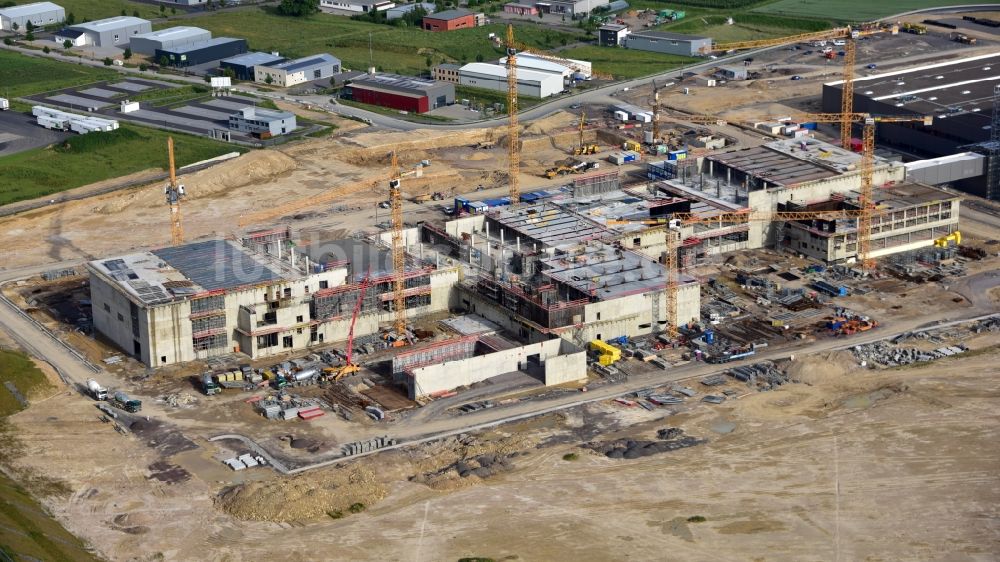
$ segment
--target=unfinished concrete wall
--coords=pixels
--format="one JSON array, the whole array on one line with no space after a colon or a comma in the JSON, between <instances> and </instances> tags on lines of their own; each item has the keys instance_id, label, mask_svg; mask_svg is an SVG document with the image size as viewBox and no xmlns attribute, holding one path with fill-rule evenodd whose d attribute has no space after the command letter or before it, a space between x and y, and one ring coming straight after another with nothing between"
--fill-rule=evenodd
<instances>
[{"instance_id":1,"label":"unfinished concrete wall","mask_svg":"<svg viewBox=\"0 0 1000 562\"><path fill-rule=\"evenodd\" d=\"M144 346L144 353L143 362L150 366L159 366L193 360L197 358L192 342L192 324L190 320L190 302L184 301L178 303L149 307L148 315L144 315L140 308L140 326L148 321L148 344Z\"/></svg>"},{"instance_id":2,"label":"unfinished concrete wall","mask_svg":"<svg viewBox=\"0 0 1000 562\"><path fill-rule=\"evenodd\" d=\"M544 381L546 385L561 384L586 378L586 356L584 350L559 338L479 356L422 367L413 370L409 385L411 399L472 384L500 375L521 370L534 370L540 368L544 369Z\"/></svg>"},{"instance_id":3,"label":"unfinished concrete wall","mask_svg":"<svg viewBox=\"0 0 1000 562\"><path fill-rule=\"evenodd\" d=\"M559 339L559 349L559 354L549 357L545 362L545 385L549 386L579 381L585 379L587 370L586 361L586 353L582 349L563 339Z\"/></svg>"},{"instance_id":4,"label":"unfinished concrete wall","mask_svg":"<svg viewBox=\"0 0 1000 562\"><path fill-rule=\"evenodd\" d=\"M142 321L135 326L138 336L133 330L131 307L135 304L116 285L107 281L102 275L90 270L90 293L94 326L95 330L114 343L126 353L149 365L149 331L146 322L147 308L141 307L138 311ZM139 354L135 353L135 342L139 343Z\"/></svg>"},{"instance_id":5,"label":"unfinished concrete wall","mask_svg":"<svg viewBox=\"0 0 1000 562\"><path fill-rule=\"evenodd\" d=\"M803 204L826 200L833 194L856 194L860 189L861 177L859 171L819 180L788 188L753 191L749 193L749 207L757 211L774 211L778 204L792 202ZM752 249L775 245L780 223L772 223L764 221L751 221L750 226L748 247ZM898 163L878 164L874 170L872 182L874 186L881 186L891 182L896 183L903 182L905 177L905 167Z\"/></svg>"},{"instance_id":6,"label":"unfinished concrete wall","mask_svg":"<svg viewBox=\"0 0 1000 562\"><path fill-rule=\"evenodd\" d=\"M461 239L463 234L469 234L479 232L483 230L483 225L485 221L485 215L474 215L472 216L464 217L449 221L445 225L445 232L449 235L455 238Z\"/></svg>"}]
</instances>

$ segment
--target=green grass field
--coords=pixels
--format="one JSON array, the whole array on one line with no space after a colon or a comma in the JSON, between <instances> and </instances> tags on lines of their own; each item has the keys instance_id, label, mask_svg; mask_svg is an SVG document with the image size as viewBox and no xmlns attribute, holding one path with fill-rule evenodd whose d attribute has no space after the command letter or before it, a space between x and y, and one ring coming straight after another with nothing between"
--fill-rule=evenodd
<instances>
[{"instance_id":1,"label":"green grass field","mask_svg":"<svg viewBox=\"0 0 1000 562\"><path fill-rule=\"evenodd\" d=\"M118 131L74 136L68 139L69 149L57 146L34 149L0 158L0 185L5 186L0 192L0 205L47 195L99 181L153 168L167 169L166 137L171 134L174 138L177 167L243 149L206 138L162 131L123 123Z\"/></svg>"},{"instance_id":2,"label":"green grass field","mask_svg":"<svg viewBox=\"0 0 1000 562\"><path fill-rule=\"evenodd\" d=\"M20 353L0 350L0 418L13 414L21 409L21 405L3 384L7 382L12 382L22 395L29 399L50 387L45 376L28 357Z\"/></svg>"},{"instance_id":3,"label":"green grass field","mask_svg":"<svg viewBox=\"0 0 1000 562\"><path fill-rule=\"evenodd\" d=\"M471 29L439 33L432 33L413 28L400 28L323 14L318 14L304 18L287 18L255 9L184 19L184 25L203 27L217 36L246 37L252 50L279 51L283 56L297 57L329 51L342 60L345 68L364 70L369 66L369 32L372 40L373 64L387 71L413 75L429 72L428 58L432 65L444 62L474 62L480 55L484 60L497 59L503 55L488 39L489 32L501 34L505 26L497 24ZM568 43L578 40L583 34L571 34L530 23L515 25L515 32L519 42L548 50L560 46L564 38Z\"/></svg>"},{"instance_id":4,"label":"green grass field","mask_svg":"<svg viewBox=\"0 0 1000 562\"><path fill-rule=\"evenodd\" d=\"M113 70L61 62L39 57L33 57L0 49L0 96L14 98L104 80L117 78L119 74Z\"/></svg>"},{"instance_id":5,"label":"green grass field","mask_svg":"<svg viewBox=\"0 0 1000 562\"><path fill-rule=\"evenodd\" d=\"M71 13L75 16L75 22L91 21L121 15L121 11L126 10L127 15L132 15L134 11L138 10L139 16L146 19L159 17L159 10L156 6L125 0L59 0L58 4L65 9L67 16ZM38 0L15 0L15 4L25 4L32 3Z\"/></svg>"},{"instance_id":6,"label":"green grass field","mask_svg":"<svg viewBox=\"0 0 1000 562\"><path fill-rule=\"evenodd\" d=\"M629 79L667 71L696 61L699 59L675 55L671 55L642 51L594 46L582 46L560 51L560 55L570 58L592 61L594 71L613 75L617 79Z\"/></svg>"},{"instance_id":7,"label":"green grass field","mask_svg":"<svg viewBox=\"0 0 1000 562\"><path fill-rule=\"evenodd\" d=\"M852 22L869 21L899 13L917 9L955 5L969 4L970 2L955 0L883 0L875 1L845 0L779 0L753 9L752 12L763 14L809 18L826 18L839 21Z\"/></svg>"},{"instance_id":8,"label":"green grass field","mask_svg":"<svg viewBox=\"0 0 1000 562\"><path fill-rule=\"evenodd\" d=\"M37 560L74 562L96 560L86 549L83 543L46 514L44 510L25 490L25 486L39 494L66 492L65 485L43 477L21 474L17 474L14 480L0 472L0 554L0 560ZM17 352L0 350L0 463L3 459L14 458L23 453L23 446L4 418L20 410L20 404L2 383L13 382L20 392L30 400L47 393L53 389L45 376L27 356Z\"/></svg>"}]
</instances>

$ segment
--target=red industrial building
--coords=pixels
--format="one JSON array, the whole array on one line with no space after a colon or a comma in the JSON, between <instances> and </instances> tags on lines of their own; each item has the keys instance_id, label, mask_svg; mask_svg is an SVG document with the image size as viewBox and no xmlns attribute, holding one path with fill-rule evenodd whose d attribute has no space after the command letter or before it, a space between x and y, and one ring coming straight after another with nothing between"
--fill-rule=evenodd
<instances>
[{"instance_id":1,"label":"red industrial building","mask_svg":"<svg viewBox=\"0 0 1000 562\"><path fill-rule=\"evenodd\" d=\"M344 96L358 102L410 112L421 113L454 103L454 84L450 83L390 74L380 74L376 75L367 75L353 80L345 87Z\"/></svg>"},{"instance_id":2,"label":"red industrial building","mask_svg":"<svg viewBox=\"0 0 1000 562\"><path fill-rule=\"evenodd\" d=\"M456 9L428 15L423 18L423 29L430 31L449 31L477 27L475 14L466 10Z\"/></svg>"}]
</instances>

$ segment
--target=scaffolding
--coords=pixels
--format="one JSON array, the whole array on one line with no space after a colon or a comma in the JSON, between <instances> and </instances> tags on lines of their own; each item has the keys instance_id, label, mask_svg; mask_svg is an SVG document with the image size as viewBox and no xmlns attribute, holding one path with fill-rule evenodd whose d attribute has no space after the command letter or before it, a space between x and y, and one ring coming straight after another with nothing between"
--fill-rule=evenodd
<instances>
[{"instance_id":1,"label":"scaffolding","mask_svg":"<svg viewBox=\"0 0 1000 562\"><path fill-rule=\"evenodd\" d=\"M548 329L557 328L578 324L582 321L584 306L591 301L587 298L561 300L556 286L552 284L532 288L526 285L522 288L514 284L504 283L484 277L480 277L476 286L477 292L510 311Z\"/></svg>"},{"instance_id":2,"label":"scaffolding","mask_svg":"<svg viewBox=\"0 0 1000 562\"><path fill-rule=\"evenodd\" d=\"M351 315L358 300L361 283L355 283L317 291L312 296L312 318L322 321ZM395 276L390 274L372 278L361 304L360 315L380 311L392 311L394 306ZM427 306L431 304L430 269L425 268L419 270L407 272L403 279L405 302L407 307Z\"/></svg>"},{"instance_id":3,"label":"scaffolding","mask_svg":"<svg viewBox=\"0 0 1000 562\"><path fill-rule=\"evenodd\" d=\"M572 186L573 197L584 197L598 195L619 190L621 187L621 181L619 176L619 172L616 170L611 172L606 172L588 175L574 180Z\"/></svg>"},{"instance_id":4,"label":"scaffolding","mask_svg":"<svg viewBox=\"0 0 1000 562\"><path fill-rule=\"evenodd\" d=\"M392 371L394 376L404 373L410 372L419 367L446 362L470 358L474 356L476 345L479 339L479 335L470 335L441 341L396 355L392 362Z\"/></svg>"}]
</instances>

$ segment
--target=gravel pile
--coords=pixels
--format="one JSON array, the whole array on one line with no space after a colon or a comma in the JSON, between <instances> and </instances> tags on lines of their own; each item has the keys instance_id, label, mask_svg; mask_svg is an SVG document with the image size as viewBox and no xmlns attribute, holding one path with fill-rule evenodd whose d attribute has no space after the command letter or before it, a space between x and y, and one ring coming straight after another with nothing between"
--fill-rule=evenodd
<instances>
[{"instance_id":1,"label":"gravel pile","mask_svg":"<svg viewBox=\"0 0 1000 562\"><path fill-rule=\"evenodd\" d=\"M611 458L620 459L634 459L677 450L702 444L706 442L706 440L683 435L683 430L679 428L666 428L658 431L657 436L662 440L638 440L624 439L606 442L585 443L584 447Z\"/></svg>"}]
</instances>

